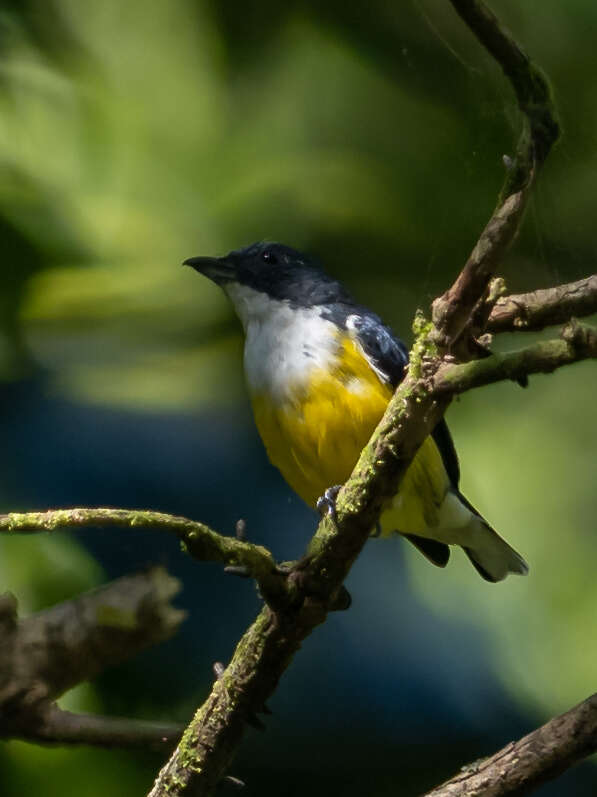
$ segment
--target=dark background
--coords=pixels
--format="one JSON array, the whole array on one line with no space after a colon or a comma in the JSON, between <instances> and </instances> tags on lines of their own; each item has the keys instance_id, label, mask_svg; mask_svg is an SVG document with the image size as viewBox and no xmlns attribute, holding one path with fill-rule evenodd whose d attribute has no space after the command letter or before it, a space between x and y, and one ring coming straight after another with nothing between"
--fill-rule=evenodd
<instances>
[{"instance_id":1,"label":"dark background","mask_svg":"<svg viewBox=\"0 0 597 797\"><path fill-rule=\"evenodd\" d=\"M407 339L414 311L450 284L492 209L503 177L502 154L512 153L519 121L508 84L445 2L254 2L6 0L0 4L0 237L3 256L0 306L0 512L75 505L145 507L192 516L230 534L238 517L246 518L250 540L270 546L279 560L300 556L316 522L267 461L253 425L242 379L240 329L219 289L178 264L193 254L218 254L266 237L315 253L363 302L371 305ZM232 772L247 781L247 795L414 795L589 695L595 689L596 629L595 365L587 362L547 377L532 377L528 391L506 383L467 394L447 414L462 460L463 492L530 562L530 577L489 586L457 552L445 572L432 567L402 541L370 542L348 579L354 607L332 617L305 644L274 697L266 734L250 731ZM179 637L66 696L61 705L74 709L186 721L210 688L213 660L226 661L259 605L253 584L223 576L221 568L191 561L165 535L115 530L0 540L0 588L14 590L25 614L147 563L162 563L182 579L189 617ZM495 1L492 6L551 77L565 135L542 173L520 238L503 267L509 288L514 292L579 278L594 271L597 172L596 5L589 0ZM80 749L45 749L11 741L0 750L0 791L4 797L33 794L129 797L146 793L161 762L158 756ZM594 767L587 763L538 794L594 796L597 784ZM526 338L499 340L498 348L529 342Z\"/></svg>"}]
</instances>

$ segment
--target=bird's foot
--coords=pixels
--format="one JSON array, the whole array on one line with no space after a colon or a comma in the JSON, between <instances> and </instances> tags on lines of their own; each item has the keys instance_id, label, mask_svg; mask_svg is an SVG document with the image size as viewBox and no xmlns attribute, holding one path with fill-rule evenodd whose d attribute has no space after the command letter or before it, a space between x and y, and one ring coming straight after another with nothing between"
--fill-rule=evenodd
<instances>
[{"instance_id":1,"label":"bird's foot","mask_svg":"<svg viewBox=\"0 0 597 797\"><path fill-rule=\"evenodd\" d=\"M322 517L327 515L336 523L336 500L342 485L335 485L326 489L323 495L318 498L316 508Z\"/></svg>"}]
</instances>

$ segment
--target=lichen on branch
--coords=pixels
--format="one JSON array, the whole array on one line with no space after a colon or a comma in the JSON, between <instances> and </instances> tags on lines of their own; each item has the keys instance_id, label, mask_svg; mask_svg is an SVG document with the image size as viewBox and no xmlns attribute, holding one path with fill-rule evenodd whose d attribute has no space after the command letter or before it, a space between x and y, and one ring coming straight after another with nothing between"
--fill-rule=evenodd
<instances>
[{"instance_id":1,"label":"lichen on branch","mask_svg":"<svg viewBox=\"0 0 597 797\"><path fill-rule=\"evenodd\" d=\"M478 387L507 379L517 381L532 374L552 372L558 368L584 360L597 358L597 330L591 326L572 321L562 329L560 338L539 342L519 350L494 354L489 357L465 363L442 365L434 375L432 388L434 395L446 394L451 396Z\"/></svg>"},{"instance_id":2,"label":"lichen on branch","mask_svg":"<svg viewBox=\"0 0 597 797\"><path fill-rule=\"evenodd\" d=\"M68 528L109 527L148 529L172 533L178 537L187 552L193 557L202 561L213 561L232 566L243 566L258 583L266 600L283 600L285 596L284 580L278 570L271 552L265 548L236 538L217 533L201 522L190 520L186 518L148 510L132 510L105 508L73 508L69 509L48 510L43 512L13 513L0 516L0 533L34 533Z\"/></svg>"}]
</instances>

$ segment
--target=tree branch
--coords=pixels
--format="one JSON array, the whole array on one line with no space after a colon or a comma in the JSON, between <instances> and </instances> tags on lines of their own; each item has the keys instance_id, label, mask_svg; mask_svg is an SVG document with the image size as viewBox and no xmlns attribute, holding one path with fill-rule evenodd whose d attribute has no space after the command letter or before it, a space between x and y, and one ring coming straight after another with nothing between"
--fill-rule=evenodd
<instances>
[{"instance_id":1,"label":"tree branch","mask_svg":"<svg viewBox=\"0 0 597 797\"><path fill-rule=\"evenodd\" d=\"M586 359L597 358L597 330L590 326L573 321L563 328L561 338L537 343L517 351L513 351L502 354L494 354L486 358L460 364L443 364L433 377L433 395L461 393L471 389L506 379L517 381L535 373L549 373L561 367Z\"/></svg>"},{"instance_id":2,"label":"tree branch","mask_svg":"<svg viewBox=\"0 0 597 797\"><path fill-rule=\"evenodd\" d=\"M546 781L555 777L582 759L597 751L597 693L566 713L552 719L547 723L518 741L509 744L491 757L464 768L458 775L429 792L425 797L472 797L477 794L486 797L516 797L527 794Z\"/></svg>"},{"instance_id":3,"label":"tree branch","mask_svg":"<svg viewBox=\"0 0 597 797\"><path fill-rule=\"evenodd\" d=\"M550 326L565 322L574 317L581 317L597 313L597 273L584 279L550 288L517 295L504 296L497 299L489 317L486 328L489 333L524 331L538 331Z\"/></svg>"},{"instance_id":4,"label":"tree branch","mask_svg":"<svg viewBox=\"0 0 597 797\"><path fill-rule=\"evenodd\" d=\"M510 195L526 184L532 168L543 163L560 134L560 130L548 80L545 75L531 60L491 10L480 0L451 0L453 7L475 36L499 64L511 84L516 96L519 108L524 115L522 132L518 144L517 158L520 162L512 168L504 189Z\"/></svg>"},{"instance_id":5,"label":"tree branch","mask_svg":"<svg viewBox=\"0 0 597 797\"><path fill-rule=\"evenodd\" d=\"M511 84L523 116L523 125L517 147L516 156L510 166L498 205L482 233L467 262L451 288L432 303L432 316L436 329L433 338L442 351L457 351L462 358L468 360L471 348L464 333L476 304L486 292L489 282L504 254L514 239L522 220L528 197L537 172L559 135L559 128L548 82L544 75L532 62L491 11L480 0L451 0L453 7L481 43L500 65ZM474 336L475 330L468 330L468 335Z\"/></svg>"},{"instance_id":6,"label":"tree branch","mask_svg":"<svg viewBox=\"0 0 597 797\"><path fill-rule=\"evenodd\" d=\"M153 511L100 508L75 508L0 515L0 533L15 533L24 534L68 528L74 529L92 527L144 528L173 533L180 539L188 553L197 560L221 562L228 565L244 567L258 583L264 598L272 601L284 599L284 580L279 573L272 555L266 548L232 537L222 535L212 530L204 524L181 517Z\"/></svg>"},{"instance_id":7,"label":"tree branch","mask_svg":"<svg viewBox=\"0 0 597 797\"><path fill-rule=\"evenodd\" d=\"M47 711L38 716L36 724L23 729L19 736L23 740L32 742L77 745L88 745L111 748L138 748L170 751L176 744L185 730L182 724L153 722L135 719L72 713L61 709L54 705L50 705Z\"/></svg>"},{"instance_id":8,"label":"tree branch","mask_svg":"<svg viewBox=\"0 0 597 797\"><path fill-rule=\"evenodd\" d=\"M464 332L477 303L485 294L492 276L518 231L523 215L530 186L530 180L528 186L511 195L497 208L482 233L467 262L451 288L432 302L432 317L436 330L434 336L440 349L454 353L463 359L469 359L469 347Z\"/></svg>"},{"instance_id":9,"label":"tree branch","mask_svg":"<svg viewBox=\"0 0 597 797\"><path fill-rule=\"evenodd\" d=\"M122 577L98 589L59 604L19 621L16 614L16 601L12 595L3 595L0 607L0 625L3 631L0 649L0 704L5 714L15 702L21 706L34 707L38 702L55 699L76 684L92 678L105 669L129 658L145 648L170 637L176 632L186 613L171 606L170 599L180 590L180 582L158 566L147 572Z\"/></svg>"},{"instance_id":10,"label":"tree branch","mask_svg":"<svg viewBox=\"0 0 597 797\"><path fill-rule=\"evenodd\" d=\"M76 684L92 678L105 669L127 660L143 649L171 637L187 614L171 606L170 600L180 590L180 583L162 568L156 567L146 572L123 577L95 590L18 621L16 599L8 593L0 596L0 738L19 738L32 740L107 745L126 745L169 747L182 731L177 726L123 719L78 715L60 710L53 701Z\"/></svg>"}]
</instances>

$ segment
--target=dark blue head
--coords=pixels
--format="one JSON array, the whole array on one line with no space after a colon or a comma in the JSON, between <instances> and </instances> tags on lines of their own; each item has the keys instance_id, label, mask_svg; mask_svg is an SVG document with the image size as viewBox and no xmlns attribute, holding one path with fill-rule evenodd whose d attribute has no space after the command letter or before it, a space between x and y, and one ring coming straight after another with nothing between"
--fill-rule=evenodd
<instances>
[{"instance_id":1,"label":"dark blue head","mask_svg":"<svg viewBox=\"0 0 597 797\"><path fill-rule=\"evenodd\" d=\"M242 249L232 251L227 255L218 258L208 257L196 257L186 260L185 264L190 266L224 288L234 283L248 287L273 299L282 300L301 306L312 306L352 301L349 295L340 283L327 275L314 259L284 244L273 242L259 242Z\"/></svg>"}]
</instances>

